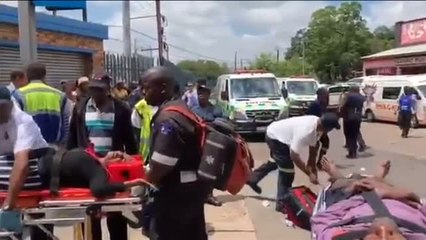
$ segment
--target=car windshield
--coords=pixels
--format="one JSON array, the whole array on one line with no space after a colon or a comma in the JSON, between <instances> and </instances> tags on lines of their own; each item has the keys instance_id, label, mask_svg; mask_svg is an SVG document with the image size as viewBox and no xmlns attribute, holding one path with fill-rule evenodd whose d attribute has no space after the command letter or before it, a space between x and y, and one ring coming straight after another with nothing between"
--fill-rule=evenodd
<instances>
[{"instance_id":1,"label":"car windshield","mask_svg":"<svg viewBox=\"0 0 426 240\"><path fill-rule=\"evenodd\" d=\"M244 98L277 97L281 97L281 95L277 81L275 78L244 78L240 79L231 79L231 98Z\"/></svg>"},{"instance_id":2,"label":"car windshield","mask_svg":"<svg viewBox=\"0 0 426 240\"><path fill-rule=\"evenodd\" d=\"M421 93L423 96L424 97L426 97L426 85L419 85L421 86L417 86L417 88Z\"/></svg>"},{"instance_id":3,"label":"car windshield","mask_svg":"<svg viewBox=\"0 0 426 240\"><path fill-rule=\"evenodd\" d=\"M288 93L292 94L303 95L315 95L318 87L316 82L310 81L287 81L286 85Z\"/></svg>"}]
</instances>

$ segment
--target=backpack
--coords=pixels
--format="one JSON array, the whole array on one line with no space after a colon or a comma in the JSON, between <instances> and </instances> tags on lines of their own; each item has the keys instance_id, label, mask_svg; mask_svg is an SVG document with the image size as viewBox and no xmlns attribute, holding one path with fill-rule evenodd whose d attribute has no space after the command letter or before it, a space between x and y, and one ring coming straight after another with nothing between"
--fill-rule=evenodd
<instances>
[{"instance_id":1,"label":"backpack","mask_svg":"<svg viewBox=\"0 0 426 240\"><path fill-rule=\"evenodd\" d=\"M180 113L188 119L195 125L200 137L201 161L197 172L200 180L210 183L215 188L222 191L228 190L231 194L237 194L242 188L248 179L251 172L252 162L252 156L244 139L235 132L232 127L220 121L215 121L211 123L207 123L186 107L176 106L167 106L162 111L167 111Z\"/></svg>"}]
</instances>

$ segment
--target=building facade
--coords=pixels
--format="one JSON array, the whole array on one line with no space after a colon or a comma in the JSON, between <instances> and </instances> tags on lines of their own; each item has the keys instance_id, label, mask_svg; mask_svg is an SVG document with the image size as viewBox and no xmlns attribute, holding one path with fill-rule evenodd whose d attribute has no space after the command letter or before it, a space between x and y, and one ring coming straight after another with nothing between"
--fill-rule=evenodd
<instances>
[{"instance_id":1,"label":"building facade","mask_svg":"<svg viewBox=\"0 0 426 240\"><path fill-rule=\"evenodd\" d=\"M394 75L417 74L426 73L426 18L421 19L417 19L404 22L398 22L395 24L396 38L396 48L363 57L363 72L364 76L373 75Z\"/></svg>"},{"instance_id":2,"label":"building facade","mask_svg":"<svg viewBox=\"0 0 426 240\"><path fill-rule=\"evenodd\" d=\"M50 15L42 13L37 13L36 17L37 21L38 61L47 65L47 81L56 87L60 81L73 81L84 75L89 75L94 71L103 68L104 64L104 57L103 40L108 39L108 27L102 25L84 22L67 18ZM19 39L18 16L16 8L0 5L0 85L9 81L9 75L11 70L23 68L20 60L19 45Z\"/></svg>"}]
</instances>

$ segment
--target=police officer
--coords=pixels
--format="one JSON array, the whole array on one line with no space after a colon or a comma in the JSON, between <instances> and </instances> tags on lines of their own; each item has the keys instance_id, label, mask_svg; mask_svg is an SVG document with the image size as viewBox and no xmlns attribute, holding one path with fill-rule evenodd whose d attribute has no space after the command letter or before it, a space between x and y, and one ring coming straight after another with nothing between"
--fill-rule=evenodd
<instances>
[{"instance_id":1,"label":"police officer","mask_svg":"<svg viewBox=\"0 0 426 240\"><path fill-rule=\"evenodd\" d=\"M170 72L164 67L156 67L147 71L143 76L144 82L145 99L149 105L161 107L153 118L152 143L150 149L150 157L149 170L146 178L159 189L154 193L153 212L150 233L150 239L161 240L207 240L204 213L204 202L209 192L209 187L197 179L197 170L201 160L200 152L193 148L199 144L199 137L190 121L182 115L176 112L162 111L167 106L174 106L187 107L183 100L173 100L174 90L174 79Z\"/></svg>"},{"instance_id":2,"label":"police officer","mask_svg":"<svg viewBox=\"0 0 426 240\"><path fill-rule=\"evenodd\" d=\"M329 92L327 88L319 88L317 91L317 99L309 105L307 112L306 110L306 115L314 115L318 117L320 117L327 111L327 107L329 103ZM324 155L326 154L329 147L330 141L327 132L324 132L317 144L315 151L321 147L318 158L317 165L318 169L322 168L321 164L321 160ZM316 151L315 153L311 153L310 157L316 157L317 153Z\"/></svg>"},{"instance_id":3,"label":"police officer","mask_svg":"<svg viewBox=\"0 0 426 240\"><path fill-rule=\"evenodd\" d=\"M341 111L343 121L344 135L345 135L348 152L347 158L357 158L357 140L359 136L362 118L362 111L363 105L365 98L360 94L360 90L359 86L351 86L342 104Z\"/></svg>"}]
</instances>

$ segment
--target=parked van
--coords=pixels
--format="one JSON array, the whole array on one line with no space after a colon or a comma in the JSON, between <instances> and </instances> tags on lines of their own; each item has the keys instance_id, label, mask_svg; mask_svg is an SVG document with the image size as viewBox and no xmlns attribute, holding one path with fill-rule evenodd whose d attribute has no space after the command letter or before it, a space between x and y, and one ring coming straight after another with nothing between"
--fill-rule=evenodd
<instances>
[{"instance_id":1,"label":"parked van","mask_svg":"<svg viewBox=\"0 0 426 240\"><path fill-rule=\"evenodd\" d=\"M282 95L276 78L274 74L265 72L260 70L245 70L231 74L219 75L216 86L213 90L211 96L211 102L221 108L229 117L234 124L237 132L242 133L262 133L266 132L266 127L275 120L288 117L288 106Z\"/></svg>"},{"instance_id":2,"label":"parked van","mask_svg":"<svg viewBox=\"0 0 426 240\"><path fill-rule=\"evenodd\" d=\"M409 86L415 89L417 98L416 113L413 117L412 124L415 127L419 125L426 125L426 74L422 74L418 75L408 75L386 76L372 76L362 82L361 87L361 91L366 97L365 107L364 110L365 116L369 121L380 120L393 122L397 122L398 101L402 94L405 86Z\"/></svg>"},{"instance_id":3,"label":"parked van","mask_svg":"<svg viewBox=\"0 0 426 240\"><path fill-rule=\"evenodd\" d=\"M342 99L344 93L348 91L351 86L356 85L360 85L360 84L355 82L349 83L350 82L345 82L343 83L337 83L328 87L329 95L329 108L333 110L337 110L339 107L341 103Z\"/></svg>"},{"instance_id":4,"label":"parked van","mask_svg":"<svg viewBox=\"0 0 426 240\"><path fill-rule=\"evenodd\" d=\"M298 116L303 115L310 104L311 103L316 100L316 92L319 87L319 82L313 78L308 78L299 77L295 78L278 78L278 82L280 86L283 96L286 99L289 106L289 116Z\"/></svg>"}]
</instances>

